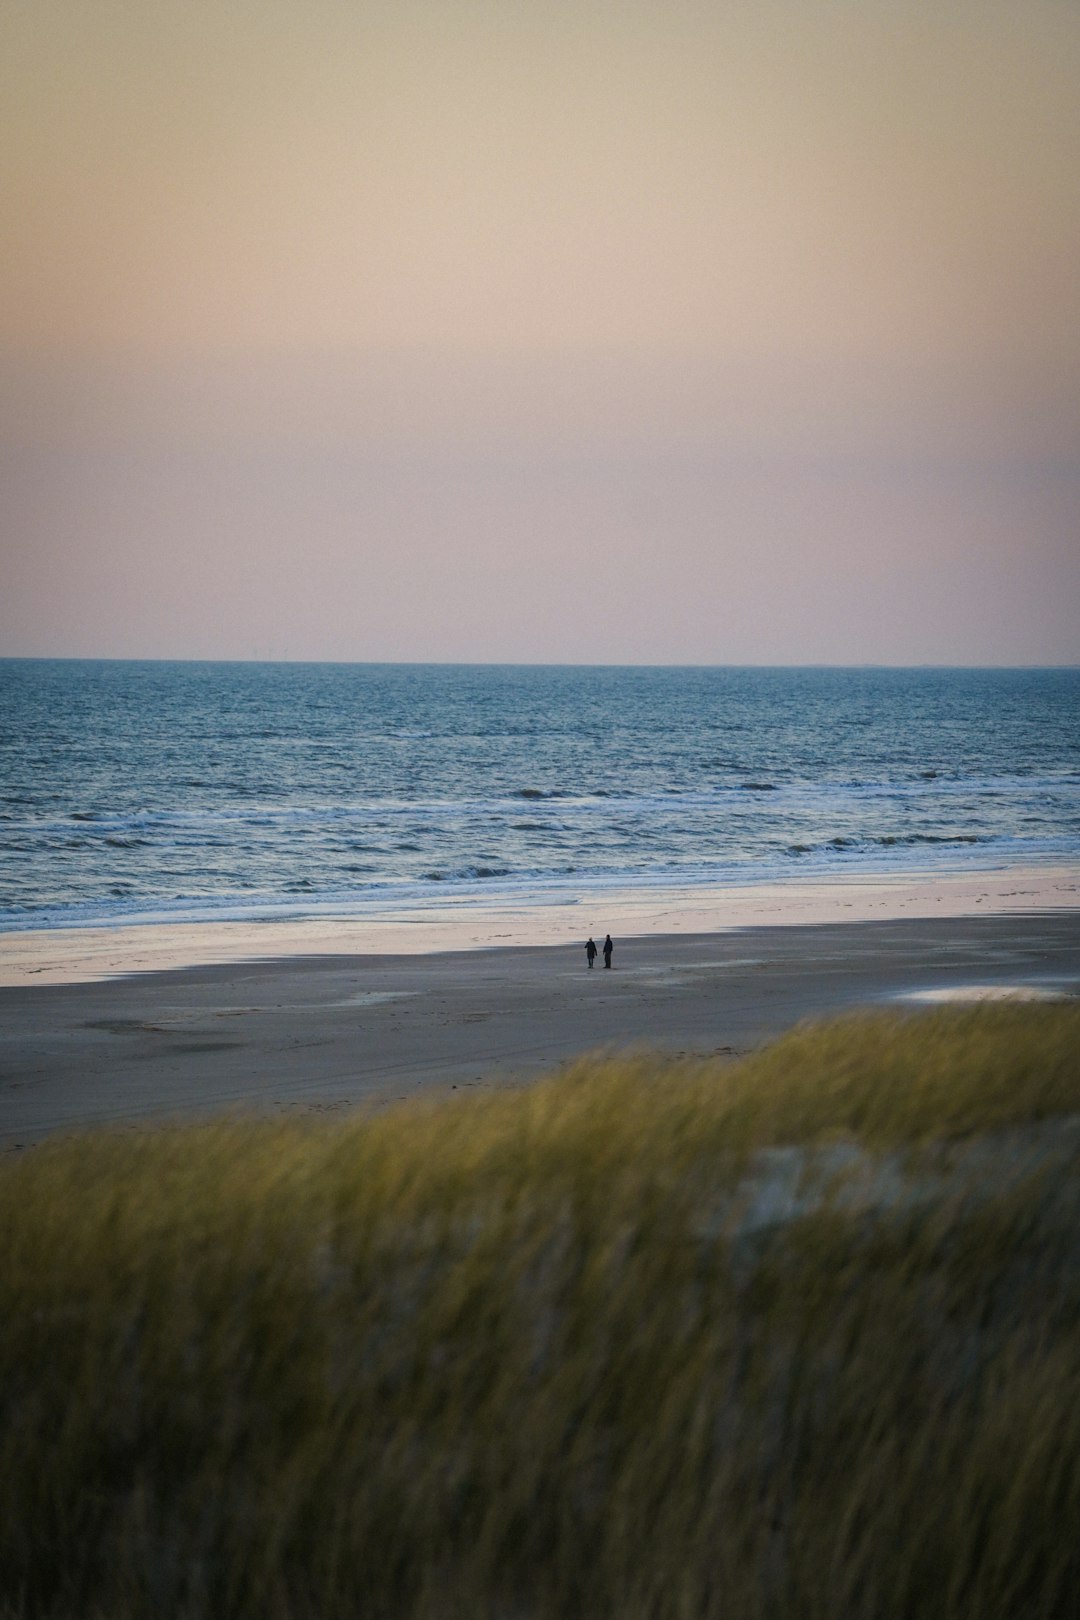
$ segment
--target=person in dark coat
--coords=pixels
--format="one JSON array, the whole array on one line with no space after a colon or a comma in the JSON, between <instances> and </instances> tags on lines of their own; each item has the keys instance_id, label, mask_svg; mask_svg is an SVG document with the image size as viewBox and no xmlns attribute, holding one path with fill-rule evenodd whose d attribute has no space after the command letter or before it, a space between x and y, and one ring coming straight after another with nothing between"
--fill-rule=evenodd
<instances>
[{"instance_id":1,"label":"person in dark coat","mask_svg":"<svg viewBox=\"0 0 1080 1620\"><path fill-rule=\"evenodd\" d=\"M605 939L603 947L604 965L605 969L610 969L613 950L613 942L609 933Z\"/></svg>"},{"instance_id":2,"label":"person in dark coat","mask_svg":"<svg viewBox=\"0 0 1080 1620\"><path fill-rule=\"evenodd\" d=\"M591 935L586 943L585 947L589 969L593 968L595 959L597 954L597 947Z\"/></svg>"}]
</instances>

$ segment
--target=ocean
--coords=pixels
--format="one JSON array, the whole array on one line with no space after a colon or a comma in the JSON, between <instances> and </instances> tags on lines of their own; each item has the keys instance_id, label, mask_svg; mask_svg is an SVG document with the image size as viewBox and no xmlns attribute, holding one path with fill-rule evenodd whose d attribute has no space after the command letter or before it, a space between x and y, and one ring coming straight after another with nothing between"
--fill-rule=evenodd
<instances>
[{"instance_id":1,"label":"ocean","mask_svg":"<svg viewBox=\"0 0 1080 1620\"><path fill-rule=\"evenodd\" d=\"M1080 853L1080 670L505 667L0 660L0 931L143 920L249 919L349 915L507 895L539 905L582 889L698 885L997 868L1076 859Z\"/></svg>"}]
</instances>

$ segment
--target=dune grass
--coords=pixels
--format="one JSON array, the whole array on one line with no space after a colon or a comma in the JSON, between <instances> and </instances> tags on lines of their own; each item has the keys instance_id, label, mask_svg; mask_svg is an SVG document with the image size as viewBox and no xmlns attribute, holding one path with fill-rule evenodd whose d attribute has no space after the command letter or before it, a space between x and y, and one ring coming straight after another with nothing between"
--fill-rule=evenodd
<instances>
[{"instance_id":1,"label":"dune grass","mask_svg":"<svg viewBox=\"0 0 1080 1620\"><path fill-rule=\"evenodd\" d=\"M807 1026L738 1065L643 1058L588 1060L529 1090L399 1108L330 1125L242 1120L150 1132L98 1133L38 1147L0 1172L0 1617L193 1619L506 1620L906 1617L1072 1617L1080 1584L1080 1007L1004 1006ZM811 1174L842 1144L856 1149L864 1195L846 1200L851 1167L785 1219L747 1222L747 1204L781 1161Z\"/></svg>"}]
</instances>

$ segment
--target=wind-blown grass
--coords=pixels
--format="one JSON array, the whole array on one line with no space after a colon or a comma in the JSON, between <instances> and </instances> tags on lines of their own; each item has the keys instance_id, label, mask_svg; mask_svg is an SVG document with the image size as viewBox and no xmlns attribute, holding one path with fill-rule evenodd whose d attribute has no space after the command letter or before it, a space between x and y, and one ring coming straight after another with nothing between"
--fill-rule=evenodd
<instances>
[{"instance_id":1,"label":"wind-blown grass","mask_svg":"<svg viewBox=\"0 0 1080 1620\"><path fill-rule=\"evenodd\" d=\"M0 1172L0 1614L10 1617L351 1618L810 1617L1072 1617L1080 1584L1080 1008L1002 1006L804 1028L737 1066L643 1058L588 1060L533 1089L396 1109L331 1125L237 1121L140 1133L100 1133L42 1146Z\"/></svg>"}]
</instances>

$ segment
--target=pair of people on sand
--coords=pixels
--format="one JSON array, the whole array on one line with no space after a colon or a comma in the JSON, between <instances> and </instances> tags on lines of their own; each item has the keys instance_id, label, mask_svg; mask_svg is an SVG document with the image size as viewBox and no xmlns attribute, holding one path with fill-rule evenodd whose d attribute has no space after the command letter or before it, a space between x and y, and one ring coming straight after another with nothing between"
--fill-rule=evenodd
<instances>
[{"instance_id":1,"label":"pair of people on sand","mask_svg":"<svg viewBox=\"0 0 1080 1620\"><path fill-rule=\"evenodd\" d=\"M604 958L604 967L610 970L613 950L613 943L609 933L605 938L602 949ZM597 952L597 947L591 935L585 946L589 970L593 968Z\"/></svg>"}]
</instances>

